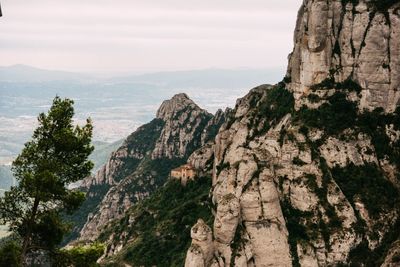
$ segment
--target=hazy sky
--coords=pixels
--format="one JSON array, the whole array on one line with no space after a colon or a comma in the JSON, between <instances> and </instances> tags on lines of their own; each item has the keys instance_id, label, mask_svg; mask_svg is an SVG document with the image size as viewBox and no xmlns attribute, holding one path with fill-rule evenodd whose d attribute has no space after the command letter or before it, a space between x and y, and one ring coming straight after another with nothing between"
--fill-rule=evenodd
<instances>
[{"instance_id":1,"label":"hazy sky","mask_svg":"<svg viewBox=\"0 0 400 267\"><path fill-rule=\"evenodd\" d=\"M284 68L287 63L287 56L293 45L292 37L297 12L302 0L1 0L3 15L0 19L0 65L26 64L49 69L57 69L77 71L140 71L177 70L207 68Z\"/></svg>"}]
</instances>

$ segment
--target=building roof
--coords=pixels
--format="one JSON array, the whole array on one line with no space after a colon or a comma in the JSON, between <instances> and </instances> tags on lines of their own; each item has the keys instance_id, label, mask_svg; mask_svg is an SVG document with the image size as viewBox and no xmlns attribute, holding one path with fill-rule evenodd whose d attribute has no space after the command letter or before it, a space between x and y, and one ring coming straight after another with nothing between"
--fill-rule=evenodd
<instances>
[{"instance_id":1,"label":"building roof","mask_svg":"<svg viewBox=\"0 0 400 267\"><path fill-rule=\"evenodd\" d=\"M194 169L190 164L186 164L184 165L183 165L179 167L172 170L172 171L176 171L179 172L183 170L194 170Z\"/></svg>"}]
</instances>

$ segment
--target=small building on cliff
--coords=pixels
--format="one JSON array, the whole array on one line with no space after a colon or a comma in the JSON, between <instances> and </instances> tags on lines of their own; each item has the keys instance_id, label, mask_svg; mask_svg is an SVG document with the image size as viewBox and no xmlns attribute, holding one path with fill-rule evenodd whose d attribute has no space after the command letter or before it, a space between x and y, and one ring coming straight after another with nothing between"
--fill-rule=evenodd
<instances>
[{"instance_id":1,"label":"small building on cliff","mask_svg":"<svg viewBox=\"0 0 400 267\"><path fill-rule=\"evenodd\" d=\"M171 169L170 177L176 179L181 180L182 185L186 185L187 181L192 180L193 180L196 174L196 170L189 164L186 164L172 170Z\"/></svg>"}]
</instances>

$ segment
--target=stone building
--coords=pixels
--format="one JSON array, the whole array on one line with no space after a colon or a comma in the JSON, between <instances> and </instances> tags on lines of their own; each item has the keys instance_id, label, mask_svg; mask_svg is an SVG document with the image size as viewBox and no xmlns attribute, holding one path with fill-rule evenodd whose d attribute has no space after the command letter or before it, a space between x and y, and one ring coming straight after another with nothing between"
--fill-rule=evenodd
<instances>
[{"instance_id":1,"label":"stone building","mask_svg":"<svg viewBox=\"0 0 400 267\"><path fill-rule=\"evenodd\" d=\"M194 179L196 172L194 168L189 164L186 164L172 170L170 174L171 178L173 178L181 180L181 182L184 186L186 184L188 180Z\"/></svg>"}]
</instances>

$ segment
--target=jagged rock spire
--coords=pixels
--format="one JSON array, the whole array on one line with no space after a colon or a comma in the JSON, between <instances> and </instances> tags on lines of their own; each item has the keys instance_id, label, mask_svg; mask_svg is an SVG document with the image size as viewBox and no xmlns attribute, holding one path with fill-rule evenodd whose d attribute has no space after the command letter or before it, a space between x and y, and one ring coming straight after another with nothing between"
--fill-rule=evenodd
<instances>
[{"instance_id":1,"label":"jagged rock spire","mask_svg":"<svg viewBox=\"0 0 400 267\"><path fill-rule=\"evenodd\" d=\"M195 110L201 112L206 112L202 109L188 97L188 95L184 93L180 93L175 95L170 99L163 102L157 112L156 117L165 121L172 119L175 116L181 112L183 112L186 110L190 110L188 109Z\"/></svg>"}]
</instances>

